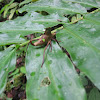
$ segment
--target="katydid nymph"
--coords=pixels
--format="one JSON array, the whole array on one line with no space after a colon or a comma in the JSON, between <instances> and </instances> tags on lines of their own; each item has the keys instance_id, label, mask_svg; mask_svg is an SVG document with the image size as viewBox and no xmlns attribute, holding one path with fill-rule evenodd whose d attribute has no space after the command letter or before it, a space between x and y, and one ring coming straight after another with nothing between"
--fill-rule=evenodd
<instances>
[{"instance_id":1,"label":"katydid nymph","mask_svg":"<svg viewBox=\"0 0 100 100\"><path fill-rule=\"evenodd\" d=\"M35 40L39 40L34 43L32 43L33 40L31 38L30 43L34 46L39 46L46 45L45 50L44 48L43 59L42 63L41 67L42 67L44 63L44 60L45 52L50 43L51 50L52 52L52 47L51 42L52 40L57 41L55 38L56 34L56 32L52 33L51 32L51 28L46 28L45 33L42 35L41 35L39 39L37 39Z\"/></svg>"},{"instance_id":2,"label":"katydid nymph","mask_svg":"<svg viewBox=\"0 0 100 100\"><path fill-rule=\"evenodd\" d=\"M53 28L54 29L58 27L59 27L61 28L57 28L61 30L62 28L63 30L63 28L62 24L60 24L51 28L49 27L48 29L47 27L44 34L39 37L41 38L32 39L31 37L30 43L34 46L39 46L46 45L45 49L44 50L42 63L41 67L41 69L44 63L44 60L45 52L47 48L49 45L50 43L51 50L52 52L52 47L51 42L52 40L56 42L57 42L57 43L60 47L64 53L66 53L70 60L72 61L71 57L67 50L61 46L60 46L59 42L56 38L56 32L52 31L54 32L51 32ZM34 43L31 42L35 40L39 40Z\"/></svg>"}]
</instances>

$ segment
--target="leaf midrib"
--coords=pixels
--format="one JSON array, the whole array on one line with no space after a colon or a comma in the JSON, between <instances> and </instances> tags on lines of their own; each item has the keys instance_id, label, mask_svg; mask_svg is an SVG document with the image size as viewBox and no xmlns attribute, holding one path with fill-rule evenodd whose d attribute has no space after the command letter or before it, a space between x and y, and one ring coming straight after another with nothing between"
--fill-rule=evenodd
<instances>
[{"instance_id":1,"label":"leaf midrib","mask_svg":"<svg viewBox=\"0 0 100 100\"><path fill-rule=\"evenodd\" d=\"M60 8L57 7L49 6L32 6L29 8L39 8L37 9L41 8L39 9L44 8L45 11L45 8L52 9L54 9L55 11L55 9L59 11L60 10L69 11L70 12L79 13L81 12L77 11L79 12L73 11L74 9L62 8L58 7ZM86 13L85 11L84 14Z\"/></svg>"},{"instance_id":2,"label":"leaf midrib","mask_svg":"<svg viewBox=\"0 0 100 100\"><path fill-rule=\"evenodd\" d=\"M52 81L52 83L57 93L59 91L58 90L56 86L56 82L54 81L53 76L50 65L47 63L46 62L47 66L46 68L48 69L50 77ZM61 100L59 93L58 93L57 94L59 98L59 100ZM48 63L48 58L47 61Z\"/></svg>"},{"instance_id":3,"label":"leaf midrib","mask_svg":"<svg viewBox=\"0 0 100 100\"><path fill-rule=\"evenodd\" d=\"M67 28L64 29L68 31L66 32L68 32L75 37L80 40L84 43L87 44L87 45L98 53L100 54L100 50L95 47L88 42L84 39L78 35L74 34L72 31Z\"/></svg>"}]
</instances>

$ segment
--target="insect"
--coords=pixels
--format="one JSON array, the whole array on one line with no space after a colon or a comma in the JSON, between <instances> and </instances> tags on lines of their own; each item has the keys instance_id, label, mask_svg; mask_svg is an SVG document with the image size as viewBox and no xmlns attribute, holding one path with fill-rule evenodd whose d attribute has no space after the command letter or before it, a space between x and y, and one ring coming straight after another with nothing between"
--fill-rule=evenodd
<instances>
[{"instance_id":1,"label":"insect","mask_svg":"<svg viewBox=\"0 0 100 100\"><path fill-rule=\"evenodd\" d=\"M52 46L51 42L52 40L57 41L55 38L56 32L52 33L51 32L51 28L46 28L46 30L44 34L42 35L41 36L39 39L35 39L35 40L39 40L34 43L31 42L33 41L31 37L30 43L34 46L39 46L46 45L45 50L44 48L43 59L42 63L41 67L42 67L44 63L44 60L45 52L50 43L51 50L52 52Z\"/></svg>"},{"instance_id":2,"label":"insect","mask_svg":"<svg viewBox=\"0 0 100 100\"><path fill-rule=\"evenodd\" d=\"M57 42L57 43L64 53L66 53L67 57L68 56L72 63L73 63L70 55L66 49L60 45L58 40L56 38L56 32L51 33L52 29L54 30L56 28L60 27L60 30L64 28L60 26L62 26L62 24L58 24L58 25L51 28L49 27L50 28L46 28L45 33L42 35L41 36L39 39L35 39L31 40L33 39L31 37L30 43L34 46L39 46L46 45L45 50L44 48L43 59L41 67L41 69L44 63L44 60L45 52L48 46L50 45L51 49L52 52L52 46L51 42L52 40L56 42ZM39 40L34 43L32 43L33 40Z\"/></svg>"}]
</instances>

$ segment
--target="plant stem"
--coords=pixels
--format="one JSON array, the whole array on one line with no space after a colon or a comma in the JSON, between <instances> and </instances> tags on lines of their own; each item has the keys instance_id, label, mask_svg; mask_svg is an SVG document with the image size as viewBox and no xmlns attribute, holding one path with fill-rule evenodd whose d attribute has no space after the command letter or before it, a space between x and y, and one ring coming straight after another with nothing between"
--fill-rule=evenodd
<instances>
[{"instance_id":1,"label":"plant stem","mask_svg":"<svg viewBox=\"0 0 100 100\"><path fill-rule=\"evenodd\" d=\"M29 40L25 42L19 45L19 46L23 46L29 43L31 41Z\"/></svg>"}]
</instances>

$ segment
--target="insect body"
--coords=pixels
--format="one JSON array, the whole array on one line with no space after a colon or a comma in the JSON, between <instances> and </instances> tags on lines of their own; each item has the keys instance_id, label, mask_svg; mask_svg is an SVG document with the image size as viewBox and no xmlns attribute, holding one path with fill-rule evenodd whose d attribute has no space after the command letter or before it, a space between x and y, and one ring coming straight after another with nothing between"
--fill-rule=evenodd
<instances>
[{"instance_id":1,"label":"insect body","mask_svg":"<svg viewBox=\"0 0 100 100\"><path fill-rule=\"evenodd\" d=\"M51 28L46 28L46 30L44 34L38 39L35 40L39 40L34 43L32 43L33 40L31 38L30 43L34 46L39 46L46 45L45 50L44 48L43 59L41 67L43 66L44 62L44 60L45 52L49 44L50 44L51 48L52 51L51 39L52 40L54 40L54 38L56 34L57 33L52 33L51 35Z\"/></svg>"},{"instance_id":2,"label":"insect body","mask_svg":"<svg viewBox=\"0 0 100 100\"><path fill-rule=\"evenodd\" d=\"M36 42L35 41L34 46L39 46L47 44L49 41L53 39L53 37L57 34L55 33L48 35L46 34L42 35L40 39Z\"/></svg>"},{"instance_id":3,"label":"insect body","mask_svg":"<svg viewBox=\"0 0 100 100\"><path fill-rule=\"evenodd\" d=\"M35 46L39 46L46 45L45 50L44 48L43 59L41 67L43 66L44 62L44 60L45 52L49 44L50 44L51 48L52 51L52 49L51 41L54 40L56 43L57 41L57 43L64 53L66 53L69 58L73 64L75 67L75 65L72 61L72 59L70 55L66 49L61 46L60 47L59 41L55 38L56 34L55 32L51 33L51 28L46 28L46 30L44 34L38 39L34 39L32 40L31 38L30 43ZM31 42L34 40L39 40L34 43ZM63 26L59 24L57 27L61 26ZM64 29L62 28L64 27L60 28L60 29ZM55 27L56 27L56 26L55 25Z\"/></svg>"},{"instance_id":4,"label":"insect body","mask_svg":"<svg viewBox=\"0 0 100 100\"><path fill-rule=\"evenodd\" d=\"M47 28L44 34L38 39L35 40L39 40L34 43L32 43L32 38L30 41L31 44L35 46L38 46L45 45L50 41L53 39L56 34L57 33L52 33L51 35L51 29L49 28Z\"/></svg>"}]
</instances>

